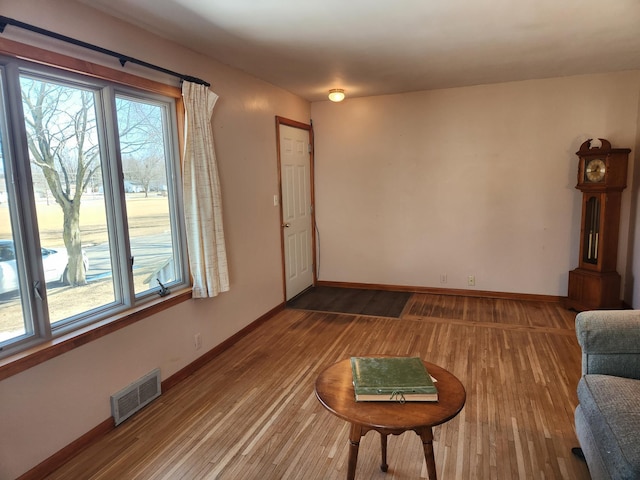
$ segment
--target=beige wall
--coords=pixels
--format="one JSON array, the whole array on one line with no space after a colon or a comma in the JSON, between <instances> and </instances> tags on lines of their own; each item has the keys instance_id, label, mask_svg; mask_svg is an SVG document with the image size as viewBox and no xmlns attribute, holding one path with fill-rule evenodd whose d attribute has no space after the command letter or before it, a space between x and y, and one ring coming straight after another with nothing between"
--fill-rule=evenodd
<instances>
[{"instance_id":1,"label":"beige wall","mask_svg":"<svg viewBox=\"0 0 640 480\"><path fill-rule=\"evenodd\" d=\"M584 139L601 137L610 140L614 147L636 148L640 71L509 83L345 100L341 105L323 101L311 105L315 133L316 213L321 242L320 280L480 290L566 296L569 270L577 267L581 193L575 189L577 173L577 151ZM619 272L629 281L633 277L627 268L631 187L624 193L619 262ZM467 275L476 275L476 287L467 287ZM447 284L440 283L440 274L447 274Z\"/></svg>"},{"instance_id":2,"label":"beige wall","mask_svg":"<svg viewBox=\"0 0 640 480\"><path fill-rule=\"evenodd\" d=\"M316 201L322 248L320 279L465 289L467 274L477 275L476 289L558 295L566 294L567 271L576 266L580 195L575 189L576 151L584 138L603 136L620 148L637 146L640 71L617 74L525 82L349 100L340 105L321 102L312 105L316 138ZM271 199L277 190L274 114L307 123L310 115L310 104L282 90L72 2L60 0L4 0L2 14L211 81L220 98L213 118L222 186L232 289L214 300L189 301L1 382L0 387L0 479L11 479L33 467L110 416L108 396L157 366L165 379L283 301L281 270L279 214ZM634 245L629 234L639 220L630 188L625 195L621 265L627 281L640 269L627 255ZM193 334L202 333L203 350L194 352ZM448 284L439 284L440 273L448 274ZM628 281L629 298L636 287Z\"/></svg>"},{"instance_id":3,"label":"beige wall","mask_svg":"<svg viewBox=\"0 0 640 480\"><path fill-rule=\"evenodd\" d=\"M164 380L283 301L279 209L273 206L273 195L278 193L275 124L275 114L308 123L310 116L310 103L283 90L243 73L212 61L189 50L105 16L83 5L61 0L31 1L2 1L2 15L81 39L173 70L202 78L212 83L212 89L220 96L214 112L214 132L222 186L231 282L231 291L211 300L192 300L0 382L0 479L12 479L28 470L110 417L109 396L157 366ZM196 332L202 335L202 350L195 352L193 339ZM32 41L55 48L37 36ZM118 69L117 60L113 59L110 65ZM6 35L14 34L8 26Z\"/></svg>"}]
</instances>

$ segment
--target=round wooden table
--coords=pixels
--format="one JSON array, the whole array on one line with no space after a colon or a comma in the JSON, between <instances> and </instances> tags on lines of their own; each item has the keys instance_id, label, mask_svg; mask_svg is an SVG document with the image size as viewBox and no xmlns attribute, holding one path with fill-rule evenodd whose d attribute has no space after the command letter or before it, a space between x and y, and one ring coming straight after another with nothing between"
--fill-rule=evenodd
<instances>
[{"instance_id":1,"label":"round wooden table","mask_svg":"<svg viewBox=\"0 0 640 480\"><path fill-rule=\"evenodd\" d=\"M349 442L349 458L347 480L354 480L359 446L361 437L371 430L379 432L381 436L382 461L381 469L386 472L388 467L386 459L387 449L387 438L389 434L397 435L410 430L414 431L422 440L429 479L436 480L435 461L432 442L433 438L432 427L446 422L456 416L463 408L466 398L466 391L461 382L452 374L439 366L423 361L429 373L437 380L438 402L356 402L350 360L346 359L330 366L319 375L315 384L316 397L325 408L337 416L351 423Z\"/></svg>"}]
</instances>

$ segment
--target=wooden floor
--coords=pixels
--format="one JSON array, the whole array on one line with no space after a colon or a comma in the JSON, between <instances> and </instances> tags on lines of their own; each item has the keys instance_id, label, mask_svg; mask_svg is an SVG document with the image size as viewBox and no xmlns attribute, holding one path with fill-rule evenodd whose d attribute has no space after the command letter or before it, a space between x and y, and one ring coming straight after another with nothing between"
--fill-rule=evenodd
<instances>
[{"instance_id":1,"label":"wooden floor","mask_svg":"<svg viewBox=\"0 0 640 480\"><path fill-rule=\"evenodd\" d=\"M439 479L590 479L585 464L572 456L570 448L577 445L572 414L577 402L575 390L580 374L580 351L574 334L574 314L553 303L414 294L400 319L315 312L288 309L277 315L197 372L48 477L52 479L245 479L346 479L348 447L348 424L324 410L313 394L314 381L319 372L332 363L351 356L373 354L415 355L452 371L467 388L467 404L457 418L434 429L435 460ZM421 442L413 432L389 437L387 474L379 471L380 445L376 432L369 432L361 442L356 479L406 479L427 478Z\"/></svg>"}]
</instances>

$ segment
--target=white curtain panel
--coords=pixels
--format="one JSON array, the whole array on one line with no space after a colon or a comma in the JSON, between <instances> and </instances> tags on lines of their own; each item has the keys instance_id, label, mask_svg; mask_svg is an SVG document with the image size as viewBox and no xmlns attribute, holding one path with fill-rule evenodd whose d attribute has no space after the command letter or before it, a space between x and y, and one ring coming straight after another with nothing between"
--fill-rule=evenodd
<instances>
[{"instance_id":1,"label":"white curtain panel","mask_svg":"<svg viewBox=\"0 0 640 480\"><path fill-rule=\"evenodd\" d=\"M184 81L182 87L185 110L185 149L183 163L183 181L185 216L189 261L193 282L193 298L213 297L229 289L229 281L222 215L222 199L213 139L211 120L214 107L218 96L203 85Z\"/></svg>"}]
</instances>

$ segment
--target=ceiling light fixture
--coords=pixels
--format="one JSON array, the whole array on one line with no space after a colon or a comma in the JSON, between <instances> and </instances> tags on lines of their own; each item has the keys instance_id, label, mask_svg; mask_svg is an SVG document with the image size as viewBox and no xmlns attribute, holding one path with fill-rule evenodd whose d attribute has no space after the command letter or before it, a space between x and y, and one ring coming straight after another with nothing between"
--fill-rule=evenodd
<instances>
[{"instance_id":1,"label":"ceiling light fixture","mask_svg":"<svg viewBox=\"0 0 640 480\"><path fill-rule=\"evenodd\" d=\"M331 101L336 102L340 102L344 100L345 96L345 94L344 89L330 89L328 97Z\"/></svg>"}]
</instances>

